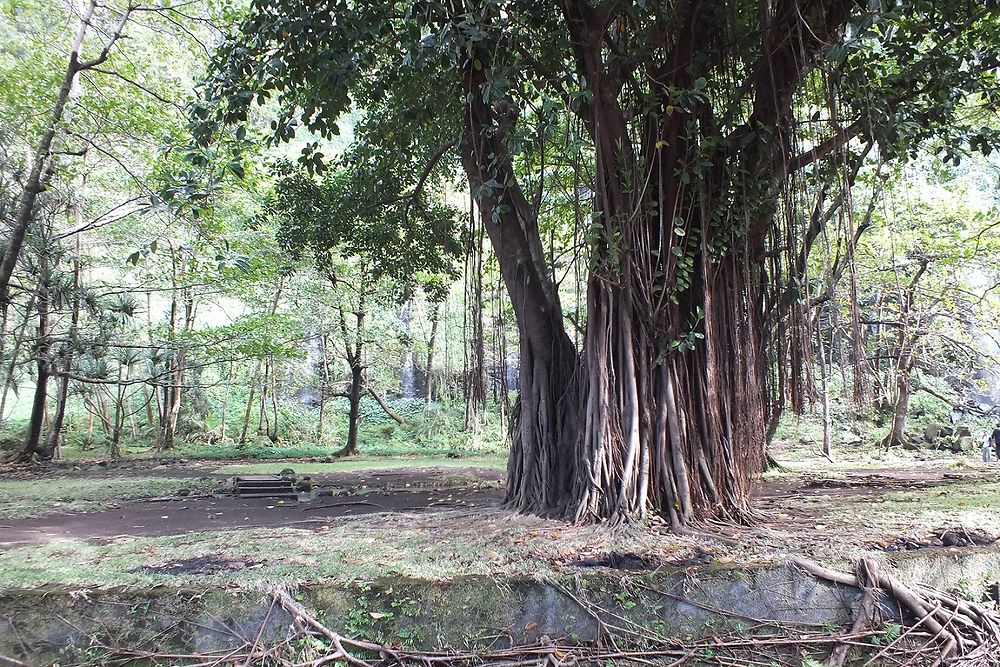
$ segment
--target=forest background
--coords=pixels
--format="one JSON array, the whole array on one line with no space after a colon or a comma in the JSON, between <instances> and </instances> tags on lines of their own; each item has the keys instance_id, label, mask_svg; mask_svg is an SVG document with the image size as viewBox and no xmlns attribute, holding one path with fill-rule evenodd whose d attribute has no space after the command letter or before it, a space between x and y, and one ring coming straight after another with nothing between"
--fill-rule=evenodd
<instances>
[{"instance_id":1,"label":"forest background","mask_svg":"<svg viewBox=\"0 0 1000 667\"><path fill-rule=\"evenodd\" d=\"M39 191L12 271L0 324L0 435L12 458L163 455L282 457L343 454L506 455L507 425L518 390L518 339L511 306L457 159L439 154L423 173L409 161L358 141L352 131L372 121L364 108L355 108L339 137L326 140L288 121L285 144L271 145L276 113L266 103L251 123L192 155L189 126L199 115L198 95L214 50L239 21L241 3L213 0L118 7L113 3L4 0L0 12L0 221L14 231L25 191ZM840 449L939 448L973 450L998 401L998 242L1000 175L996 159L930 141L904 160L888 160L869 145L850 180L803 263L803 279L785 290L807 323L800 364L808 391L784 414L771 442L803 444L834 458ZM567 322L579 343L585 317L587 146L576 127L537 126L520 159L551 165L539 211L541 234ZM304 170L297 160L303 148L327 155L326 171ZM91 60L73 63L69 56L78 39ZM33 165L41 149L52 157L36 175Z\"/></svg>"}]
</instances>

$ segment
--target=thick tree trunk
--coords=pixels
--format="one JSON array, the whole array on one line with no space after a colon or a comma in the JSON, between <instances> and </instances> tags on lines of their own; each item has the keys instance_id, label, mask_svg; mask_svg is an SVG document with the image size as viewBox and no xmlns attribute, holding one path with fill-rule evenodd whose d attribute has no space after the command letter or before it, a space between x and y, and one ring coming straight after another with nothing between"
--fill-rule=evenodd
<instances>
[{"instance_id":1,"label":"thick tree trunk","mask_svg":"<svg viewBox=\"0 0 1000 667\"><path fill-rule=\"evenodd\" d=\"M246 407L244 413L241 431L239 439L239 444L244 445L247 440L248 433L251 415L255 397L255 385L251 381Z\"/></svg>"},{"instance_id":2,"label":"thick tree trunk","mask_svg":"<svg viewBox=\"0 0 1000 667\"><path fill-rule=\"evenodd\" d=\"M898 373L896 380L896 395L892 413L893 416L891 430L883 440L882 446L886 448L894 446L902 446L908 444L906 433L909 401L912 393L909 373Z\"/></svg>"},{"instance_id":3,"label":"thick tree trunk","mask_svg":"<svg viewBox=\"0 0 1000 667\"><path fill-rule=\"evenodd\" d=\"M499 121L491 109L481 101L480 88L485 82L485 71L471 68L465 73L472 103L468 107L462 160L472 191L481 193L477 203L483 226L496 253L518 326L520 345L520 392L511 428L512 444L508 462L507 505L519 510L543 514L573 515L573 489L578 475L575 448L578 438L581 399L577 351L564 328L558 295L546 265L538 231L537 213L514 184L502 190L485 185L490 182L515 183L512 161L506 149L503 132L486 132Z\"/></svg>"},{"instance_id":4,"label":"thick tree trunk","mask_svg":"<svg viewBox=\"0 0 1000 667\"><path fill-rule=\"evenodd\" d=\"M892 412L892 425L890 431L881 443L884 448L909 445L906 433L909 403L913 390L911 383L911 375L916 359L916 350L920 336L915 333L905 337L901 335L898 340L900 348L895 370L894 398ZM904 316L908 314L908 308Z\"/></svg>"},{"instance_id":5,"label":"thick tree trunk","mask_svg":"<svg viewBox=\"0 0 1000 667\"><path fill-rule=\"evenodd\" d=\"M774 211L789 161L792 96L807 72L807 58L824 50L850 14L853 0L821 0L807 11L811 24L795 2L780 2L764 14L760 61L751 66L746 89L753 91L748 122L727 136L718 127L709 101L679 101L677 92L699 89L698 68L712 67L712 38L724 30L716 2L701 0L678 4L673 23L663 31L662 59L629 77L628 67L606 56L630 26L615 4L562 0L561 6L579 74L588 94L568 100L592 141L594 161L586 186L592 193L592 222L587 229L589 268L585 333L579 353L567 336L557 292L542 249L536 214L520 189L507 142L519 114L489 86L490 52L477 50L464 70L466 120L462 162L498 260L518 324L521 348L520 396L513 427L507 496L508 506L539 513L552 513L580 521L637 519L651 509L667 517L677 530L706 517L748 519L751 482L764 467L767 424L774 413L768 391L763 289L778 277L763 275L762 253L774 227ZM635 108L632 90L651 81L642 111Z\"/></svg>"},{"instance_id":6,"label":"thick tree trunk","mask_svg":"<svg viewBox=\"0 0 1000 667\"><path fill-rule=\"evenodd\" d=\"M616 238L619 250L611 253L612 243L597 244L594 251L600 262L592 271L587 297L587 329L580 357L563 329L561 307L543 260L533 211L516 188L482 198L483 222L494 244L518 323L521 345L520 397L516 410L508 475L507 504L525 511L556 514L579 520L639 518L652 506L679 527L705 515L745 518L751 478L763 468L765 439L763 358L759 299L746 261L733 256L717 260L696 249L689 271L688 287L674 305L651 288L653 269L640 264L653 254L641 241L646 233L638 224L621 230L618 212L637 209L624 200L612 166L617 139L604 134L598 138L598 196L595 204L609 239ZM490 177L505 183L503 149L475 130L477 105L472 105L465 167L474 189L486 181L481 155L490 153ZM661 256L675 257L667 246ZM492 218L503 210L499 224ZM709 238L702 222L702 239Z\"/></svg>"},{"instance_id":7,"label":"thick tree trunk","mask_svg":"<svg viewBox=\"0 0 1000 667\"><path fill-rule=\"evenodd\" d=\"M703 268L702 293L697 300L705 316L699 328L684 332L683 309L674 310L671 318L660 322L641 314L642 302L628 289L592 279L588 304L588 327L584 342L586 401L582 410L583 435L577 445L579 474L573 491L574 519L643 517L649 508L657 508L677 528L709 514L739 520L749 516L748 497L752 478L763 468L766 437L761 329L747 268L733 258Z\"/></svg>"}]
</instances>

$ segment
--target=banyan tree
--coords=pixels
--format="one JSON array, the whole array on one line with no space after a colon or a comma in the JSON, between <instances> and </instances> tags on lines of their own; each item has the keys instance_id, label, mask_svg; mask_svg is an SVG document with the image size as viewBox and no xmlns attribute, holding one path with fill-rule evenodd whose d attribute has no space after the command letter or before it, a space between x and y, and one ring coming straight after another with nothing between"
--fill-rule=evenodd
<instances>
[{"instance_id":1,"label":"banyan tree","mask_svg":"<svg viewBox=\"0 0 1000 667\"><path fill-rule=\"evenodd\" d=\"M237 34L221 47L195 120L202 143L264 111L272 113L272 140L288 140L300 125L329 138L344 113L361 110L356 136L369 160L394 163L411 175L413 200L423 196L430 181L463 175L494 252L517 319L520 341L520 393L513 426L506 502L515 509L582 520L629 520L657 511L678 528L707 517L746 518L752 477L763 468L766 440L787 397L799 393L809 345L798 330L805 267L811 246L838 206L849 213L850 187L866 159L897 160L929 147L951 157L966 149L988 150L996 139L983 114L997 106L998 26L994 3L949 0L442 0L409 3L364 0L254 0ZM547 185L568 163L545 157L557 142L575 155L572 171L584 246L580 261L585 283L579 342L571 334L540 227ZM303 150L302 163L318 169L323 162L314 142Z\"/></svg>"}]
</instances>

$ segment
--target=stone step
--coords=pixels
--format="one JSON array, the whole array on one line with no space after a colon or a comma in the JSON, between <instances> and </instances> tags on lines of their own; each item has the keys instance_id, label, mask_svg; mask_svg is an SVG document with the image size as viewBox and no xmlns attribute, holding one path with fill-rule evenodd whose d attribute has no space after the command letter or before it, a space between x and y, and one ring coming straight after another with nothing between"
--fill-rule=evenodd
<instances>
[{"instance_id":1,"label":"stone step","mask_svg":"<svg viewBox=\"0 0 1000 667\"><path fill-rule=\"evenodd\" d=\"M292 480L273 475L245 475L236 477L237 496L244 498L260 498L267 497L290 498L298 498Z\"/></svg>"}]
</instances>

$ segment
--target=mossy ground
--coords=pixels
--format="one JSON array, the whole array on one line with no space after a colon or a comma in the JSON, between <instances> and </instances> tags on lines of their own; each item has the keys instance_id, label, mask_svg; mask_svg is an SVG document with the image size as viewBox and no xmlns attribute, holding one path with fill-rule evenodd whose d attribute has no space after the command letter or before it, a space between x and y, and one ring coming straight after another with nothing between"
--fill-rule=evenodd
<instances>
[{"instance_id":1,"label":"mossy ground","mask_svg":"<svg viewBox=\"0 0 1000 667\"><path fill-rule=\"evenodd\" d=\"M660 535L641 528L614 531L601 527L568 526L558 521L518 516L499 511L455 511L371 515L302 526L218 531L159 537L123 537L100 543L83 540L65 540L0 551L0 590L46 586L241 586L265 580L296 584L315 582L347 582L393 576L438 580L470 575L538 575L557 571L562 563L621 550L653 554L666 558L685 557L699 549L695 540ZM207 558L226 565L220 568L186 570L185 563Z\"/></svg>"},{"instance_id":2,"label":"mossy ground","mask_svg":"<svg viewBox=\"0 0 1000 667\"><path fill-rule=\"evenodd\" d=\"M758 562L794 552L843 562L907 534L922 535L938 527L959 525L1000 535L1000 467L984 467L971 456L941 458L896 454L876 470L857 457L833 464L806 450L793 457L786 471L767 473L758 494L759 523L722 529L734 542L709 536L672 536L662 523L626 527L572 526L560 521L520 516L492 507L459 510L430 507L422 510L319 519L310 513L274 526L107 539L99 541L80 536L0 550L0 589L61 585L91 587L127 586L241 586L268 579L293 583L367 580L387 576L445 579L469 575L555 574L567 563L615 554L633 554L667 565ZM102 470L88 478L87 470L35 479L0 479L0 516L7 518L100 510L151 497L171 495L179 489L210 490L225 476L253 472L277 472L286 466L308 475L350 476L365 470L392 469L392 484L405 485L407 469L431 465L438 469L427 483L455 497L485 483L483 469L503 469L500 458L409 457L392 459L358 457L330 462L200 462L164 466L155 478L142 469ZM223 564L206 570L185 566L200 559ZM199 499L192 499L188 511L200 511Z\"/></svg>"}]
</instances>

